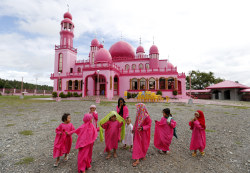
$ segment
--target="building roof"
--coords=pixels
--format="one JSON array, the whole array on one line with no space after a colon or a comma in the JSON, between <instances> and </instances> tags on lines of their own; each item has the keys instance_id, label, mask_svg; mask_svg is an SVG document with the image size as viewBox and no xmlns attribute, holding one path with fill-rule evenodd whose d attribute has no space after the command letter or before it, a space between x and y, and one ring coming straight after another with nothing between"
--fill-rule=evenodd
<instances>
[{"instance_id":1,"label":"building roof","mask_svg":"<svg viewBox=\"0 0 250 173\"><path fill-rule=\"evenodd\" d=\"M132 46L128 43L124 41L119 41L117 42L110 47L109 51L113 59L116 59L117 56L119 58L122 57L134 59L135 55L135 53Z\"/></svg>"},{"instance_id":2,"label":"building roof","mask_svg":"<svg viewBox=\"0 0 250 173\"><path fill-rule=\"evenodd\" d=\"M250 88L250 87L246 86L242 84L227 80L224 81L213 85L212 85L208 87L205 88L208 89L215 89L230 88Z\"/></svg>"},{"instance_id":3,"label":"building roof","mask_svg":"<svg viewBox=\"0 0 250 173\"><path fill-rule=\"evenodd\" d=\"M159 54L159 51L157 46L156 45L152 45L150 48L149 53L149 55L154 54Z\"/></svg>"},{"instance_id":4,"label":"building roof","mask_svg":"<svg viewBox=\"0 0 250 173\"><path fill-rule=\"evenodd\" d=\"M203 89L205 90L191 90L191 94L192 93L208 93L212 90L208 89ZM189 94L190 90L186 90L187 94L188 92Z\"/></svg>"},{"instance_id":5,"label":"building roof","mask_svg":"<svg viewBox=\"0 0 250 173\"><path fill-rule=\"evenodd\" d=\"M250 88L246 89L244 89L239 92L250 92Z\"/></svg>"}]
</instances>

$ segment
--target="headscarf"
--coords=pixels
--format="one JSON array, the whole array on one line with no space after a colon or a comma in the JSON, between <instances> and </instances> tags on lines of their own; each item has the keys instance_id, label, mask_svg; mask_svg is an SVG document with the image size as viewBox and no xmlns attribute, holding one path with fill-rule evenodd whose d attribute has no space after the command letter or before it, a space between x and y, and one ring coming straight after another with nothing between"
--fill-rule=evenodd
<instances>
[{"instance_id":1,"label":"headscarf","mask_svg":"<svg viewBox=\"0 0 250 173\"><path fill-rule=\"evenodd\" d=\"M96 106L95 105L91 105L90 108L96 108Z\"/></svg>"},{"instance_id":2,"label":"headscarf","mask_svg":"<svg viewBox=\"0 0 250 173\"><path fill-rule=\"evenodd\" d=\"M198 114L199 112L199 117L197 118L199 122L204 129L206 129L205 120L204 114L201 110L197 110Z\"/></svg>"},{"instance_id":3,"label":"headscarf","mask_svg":"<svg viewBox=\"0 0 250 173\"><path fill-rule=\"evenodd\" d=\"M100 135L100 141L102 142L104 138L103 131L103 129L101 125L105 124L108 120L109 121L110 118L115 115L117 119L117 121L122 122L123 122L123 124L121 128L121 133L120 135L121 139L124 139L125 135L125 121L116 111L112 111L108 114L105 117L99 121L99 125L100 131L99 129Z\"/></svg>"},{"instance_id":4,"label":"headscarf","mask_svg":"<svg viewBox=\"0 0 250 173\"><path fill-rule=\"evenodd\" d=\"M143 122L149 115L146 107L145 104L141 103L137 103L139 104L136 104L137 111L136 116L138 127L140 127L140 126Z\"/></svg>"},{"instance_id":5,"label":"headscarf","mask_svg":"<svg viewBox=\"0 0 250 173\"><path fill-rule=\"evenodd\" d=\"M92 123L91 124L92 116L91 114L85 114L83 119L84 123L76 130L75 131L75 132L78 136L75 149L78 149L86 146L92 143L96 140L98 134L96 129Z\"/></svg>"},{"instance_id":6,"label":"headscarf","mask_svg":"<svg viewBox=\"0 0 250 173\"><path fill-rule=\"evenodd\" d=\"M118 99L118 108L120 108L120 100L124 101L123 102L123 104L118 114L123 117L123 108L126 104L125 100L121 97Z\"/></svg>"}]
</instances>

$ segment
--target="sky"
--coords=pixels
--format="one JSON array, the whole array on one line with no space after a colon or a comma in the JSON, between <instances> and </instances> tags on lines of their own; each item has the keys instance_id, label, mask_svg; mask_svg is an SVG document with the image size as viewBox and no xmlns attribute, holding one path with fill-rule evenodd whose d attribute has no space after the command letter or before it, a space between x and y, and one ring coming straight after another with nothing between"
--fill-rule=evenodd
<instances>
[{"instance_id":1,"label":"sky","mask_svg":"<svg viewBox=\"0 0 250 173\"><path fill-rule=\"evenodd\" d=\"M139 37L147 55L153 42L159 48L160 59L168 59L172 64L178 68L178 72L185 72L187 76L191 70L198 70L206 72L214 72L215 76L227 80L238 81L243 84L250 86L250 24L249 20L250 12L250 0L156 0L152 1L144 0L70 0L1 0L0 8L0 78L20 81L23 77L25 82L35 83L43 85L53 85L53 81L50 80L50 75L54 70L54 46L59 44L60 34L60 23L63 19L63 14L68 11L67 3L69 6L69 11L72 15L75 26L74 35L74 47L78 49L78 60L87 59L91 40L96 37L100 41L104 40L104 48L108 49L116 42L121 40L121 38L131 44L136 49L139 44Z\"/></svg>"}]
</instances>

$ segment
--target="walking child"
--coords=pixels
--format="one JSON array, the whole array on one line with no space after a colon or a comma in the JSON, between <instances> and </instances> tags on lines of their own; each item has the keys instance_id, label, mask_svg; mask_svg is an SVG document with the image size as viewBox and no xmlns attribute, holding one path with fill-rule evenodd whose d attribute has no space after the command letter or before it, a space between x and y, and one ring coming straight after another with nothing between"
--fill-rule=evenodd
<instances>
[{"instance_id":1,"label":"walking child","mask_svg":"<svg viewBox=\"0 0 250 173\"><path fill-rule=\"evenodd\" d=\"M190 128L192 131L192 136L190 146L190 150L193 150L192 156L194 157L197 155L196 150L199 150L202 156L206 155L205 154L204 150L206 145L206 138L205 129L206 129L204 113L200 110L197 110L194 115L194 117L189 123Z\"/></svg>"},{"instance_id":2,"label":"walking child","mask_svg":"<svg viewBox=\"0 0 250 173\"><path fill-rule=\"evenodd\" d=\"M62 123L57 127L55 131L56 133L56 137L55 137L53 153L53 158L57 158L56 163L53 165L56 167L58 166L61 155L62 157L65 153L64 160L67 161L68 159L68 155L71 149L72 141L72 137L69 133L70 131L75 130L75 129L72 123L70 123L71 121L71 117L69 113L64 113L62 117L62 119L63 123Z\"/></svg>"},{"instance_id":3,"label":"walking child","mask_svg":"<svg viewBox=\"0 0 250 173\"><path fill-rule=\"evenodd\" d=\"M107 152L108 154L106 158L107 159L109 159L111 156L111 151L113 148L113 155L115 159L117 156L117 155L116 151L118 147L119 135L119 129L122 128L121 131L121 139L125 138L124 137L125 129L125 122L123 118L117 113L114 111L112 111L100 121L100 127L101 125L100 132L100 139L102 140L103 136L102 132L102 127L104 130L105 128L105 144L106 146L104 152ZM119 117L119 122L118 120Z\"/></svg>"},{"instance_id":4,"label":"walking child","mask_svg":"<svg viewBox=\"0 0 250 173\"><path fill-rule=\"evenodd\" d=\"M95 129L96 127L99 132L99 128L97 128L98 114L96 110L96 106L95 105L91 105L90 108L90 110L89 115L90 113L93 117L93 118L92 122L95 127Z\"/></svg>"},{"instance_id":5,"label":"walking child","mask_svg":"<svg viewBox=\"0 0 250 173\"><path fill-rule=\"evenodd\" d=\"M126 118L125 133L125 140L124 138L123 142L124 146L123 147L125 150L128 145L130 148L130 150L132 150L133 142L133 135L132 131L133 129L133 125L131 123L131 118L129 117Z\"/></svg>"},{"instance_id":6,"label":"walking child","mask_svg":"<svg viewBox=\"0 0 250 173\"><path fill-rule=\"evenodd\" d=\"M169 107L165 109L163 109L162 114L163 112L163 116L160 121L155 120L155 126L154 143L155 147L158 149L161 154L169 154L170 149L169 149L174 133L174 128L176 127L176 123L172 118Z\"/></svg>"},{"instance_id":7,"label":"walking child","mask_svg":"<svg viewBox=\"0 0 250 173\"><path fill-rule=\"evenodd\" d=\"M85 170L91 168L92 156L94 141L96 140L97 136L98 135L97 130L92 123L92 120L93 118L91 114L85 114L83 119L84 123L79 128L75 130L70 132L70 134L75 133L78 135L78 136L75 149L79 149L78 156L78 172L81 173L81 172L85 173Z\"/></svg>"}]
</instances>

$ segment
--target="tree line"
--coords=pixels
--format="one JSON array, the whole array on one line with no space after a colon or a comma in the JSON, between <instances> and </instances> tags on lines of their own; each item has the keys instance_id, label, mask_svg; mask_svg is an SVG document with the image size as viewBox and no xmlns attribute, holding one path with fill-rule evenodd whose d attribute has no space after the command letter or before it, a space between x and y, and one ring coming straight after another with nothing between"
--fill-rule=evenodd
<instances>
[{"instance_id":1,"label":"tree line","mask_svg":"<svg viewBox=\"0 0 250 173\"><path fill-rule=\"evenodd\" d=\"M187 74L186 75L186 89L189 89L190 87L189 80L190 82L190 76L189 76L191 73L191 88L196 90L200 89L204 89L209 86L224 81L224 79L218 78L215 77L213 72L207 72L209 73L197 71L192 70L192 71Z\"/></svg>"},{"instance_id":2,"label":"tree line","mask_svg":"<svg viewBox=\"0 0 250 173\"><path fill-rule=\"evenodd\" d=\"M1 79L0 77L0 88L13 89L13 88L17 89L21 89L21 84L22 82L20 81L13 80L9 80ZM37 87L37 90L53 90L53 87L46 85L37 85L25 82L23 82L23 88L24 89L36 89Z\"/></svg>"}]
</instances>

